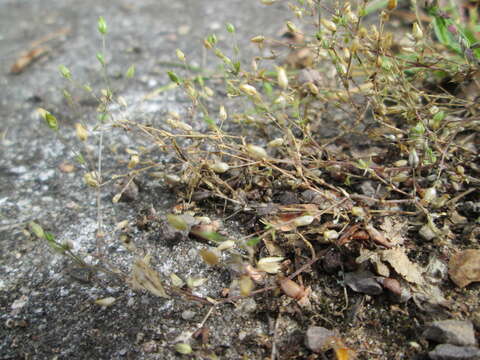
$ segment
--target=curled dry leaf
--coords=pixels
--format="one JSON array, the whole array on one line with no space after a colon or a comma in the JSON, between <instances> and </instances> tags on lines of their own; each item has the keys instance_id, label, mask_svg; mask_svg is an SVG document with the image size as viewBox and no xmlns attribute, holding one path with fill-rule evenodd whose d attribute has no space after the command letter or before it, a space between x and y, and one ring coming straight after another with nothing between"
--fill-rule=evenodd
<instances>
[{"instance_id":1,"label":"curled dry leaf","mask_svg":"<svg viewBox=\"0 0 480 360\"><path fill-rule=\"evenodd\" d=\"M12 66L10 70L11 74L18 74L22 72L35 61L43 55L47 53L49 49L44 47L36 47L22 54L15 62Z\"/></svg>"},{"instance_id":2,"label":"curled dry leaf","mask_svg":"<svg viewBox=\"0 0 480 360\"><path fill-rule=\"evenodd\" d=\"M449 274L451 279L457 286L462 288L468 285L473 282L480 282L480 250L476 249L469 249L458 253L452 256L449 263Z\"/></svg>"},{"instance_id":3,"label":"curled dry leaf","mask_svg":"<svg viewBox=\"0 0 480 360\"><path fill-rule=\"evenodd\" d=\"M138 289L146 290L159 297L169 298L169 295L165 291L162 284L159 276L157 272L150 267L149 263L150 259L149 254L142 259L137 259L134 263L132 267L132 272L129 281L130 284L133 288Z\"/></svg>"},{"instance_id":4,"label":"curled dry leaf","mask_svg":"<svg viewBox=\"0 0 480 360\"><path fill-rule=\"evenodd\" d=\"M395 244L388 240L383 233L374 228L372 224L367 224L365 228L368 233L373 241L379 244L389 248L395 245Z\"/></svg>"},{"instance_id":5,"label":"curled dry leaf","mask_svg":"<svg viewBox=\"0 0 480 360\"><path fill-rule=\"evenodd\" d=\"M385 250L381 254L382 260L388 262L396 272L404 278L408 282L420 285L425 283L424 279L422 275L422 268L418 265L411 262L405 252L405 249L401 247Z\"/></svg>"}]
</instances>

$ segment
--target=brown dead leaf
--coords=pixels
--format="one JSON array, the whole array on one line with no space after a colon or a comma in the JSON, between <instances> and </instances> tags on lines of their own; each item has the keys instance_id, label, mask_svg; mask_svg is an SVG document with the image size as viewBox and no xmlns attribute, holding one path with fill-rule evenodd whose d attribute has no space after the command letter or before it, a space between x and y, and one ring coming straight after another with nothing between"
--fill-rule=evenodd
<instances>
[{"instance_id":1,"label":"brown dead leaf","mask_svg":"<svg viewBox=\"0 0 480 360\"><path fill-rule=\"evenodd\" d=\"M165 292L159 276L157 272L150 267L149 263L150 259L149 254L142 259L137 259L133 264L131 276L129 280L130 285L135 289L139 289L146 290L157 296L167 298L171 297Z\"/></svg>"},{"instance_id":2,"label":"brown dead leaf","mask_svg":"<svg viewBox=\"0 0 480 360\"><path fill-rule=\"evenodd\" d=\"M473 282L480 282L480 250L476 249L469 249L460 252L452 256L449 262L449 274L451 279L458 287L462 288L468 285Z\"/></svg>"},{"instance_id":3,"label":"brown dead leaf","mask_svg":"<svg viewBox=\"0 0 480 360\"><path fill-rule=\"evenodd\" d=\"M393 245L402 245L406 239L404 237L408 229L407 221L401 218L391 217L386 217L380 227L384 232L389 241Z\"/></svg>"},{"instance_id":4,"label":"brown dead leaf","mask_svg":"<svg viewBox=\"0 0 480 360\"><path fill-rule=\"evenodd\" d=\"M387 238L384 234L373 227L373 225L369 224L365 226L365 228L368 233L373 241L379 244L389 248L395 245L395 243L390 241Z\"/></svg>"},{"instance_id":5,"label":"brown dead leaf","mask_svg":"<svg viewBox=\"0 0 480 360\"><path fill-rule=\"evenodd\" d=\"M397 273L403 277L407 281L419 285L424 284L424 279L422 275L423 270L420 266L416 264L411 262L405 252L405 249L400 247L390 249L381 251L381 256L382 260L388 262Z\"/></svg>"},{"instance_id":6,"label":"brown dead leaf","mask_svg":"<svg viewBox=\"0 0 480 360\"><path fill-rule=\"evenodd\" d=\"M45 47L36 47L20 55L20 56L11 67L10 72L13 74L18 74L22 72L35 61L39 59L43 55L47 53L49 49Z\"/></svg>"}]
</instances>

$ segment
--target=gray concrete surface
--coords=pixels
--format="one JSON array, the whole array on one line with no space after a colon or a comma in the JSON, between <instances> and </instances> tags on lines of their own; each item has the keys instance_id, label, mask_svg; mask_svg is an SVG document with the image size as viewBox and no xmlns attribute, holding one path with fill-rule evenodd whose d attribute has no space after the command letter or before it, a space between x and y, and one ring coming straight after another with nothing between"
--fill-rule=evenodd
<instances>
[{"instance_id":1,"label":"gray concrete surface","mask_svg":"<svg viewBox=\"0 0 480 360\"><path fill-rule=\"evenodd\" d=\"M122 283L105 276L95 276L91 279L64 258L53 253L41 242L27 236L23 230L29 221L36 221L60 240L71 240L75 249L88 254L94 252L96 223L95 194L83 185L81 168L67 174L58 169L63 162L73 163L73 150L77 145L72 124L79 118L89 122L96 116L94 107L84 92L67 87L82 105L74 112L67 107L61 94L67 82L59 76L58 67L62 64L69 67L77 80L98 89L103 86L95 53L102 47L96 26L98 16L104 16L109 26L107 49L108 68L116 94L134 103L142 96L169 82L162 61L176 61L174 49L181 48L189 58L200 64L202 59L202 38L214 31L226 47L229 41L223 27L227 21L236 25L240 42L247 52L255 50L247 39L260 33L274 34L288 15L284 4L265 8L258 1L182 0L174 2L163 0L116 1L92 0L2 0L0 4L0 331L0 359L165 359L178 357L173 350L174 340L183 333L194 330L210 308L192 302L166 300L132 291ZM271 351L257 340L271 335L272 328L267 315L243 318L244 309L225 306L211 316L206 325L210 332L210 339L202 351L207 355L213 353L224 359L237 359L247 353L252 359L268 356ZM156 268L167 273L174 272L183 276L199 276L208 278L206 285L198 289L200 294L217 296L222 287L228 287L229 275L206 267L197 260L196 251L200 245L194 242L183 242L172 247L162 243L162 239L139 232L137 242L152 252ZM143 207L154 206L160 214L168 210L174 200L164 185L151 181L136 203L111 204L111 189L103 194L105 225L110 232L120 220L133 220ZM176 92L168 92L135 109L130 115L149 119L170 109L182 111L185 105ZM48 52L18 75L10 75L10 68L23 51L28 51L35 42L62 31L67 32L43 43ZM127 158L124 149L133 143L131 138L117 132L106 136L106 148L113 143L122 150L118 153L105 152L106 171L114 171L119 163ZM133 257L119 245L115 232L107 235L108 249L117 267L127 269ZM35 112L38 107L46 108L59 118L63 142L58 141ZM92 302L111 295L119 300L113 305L103 309ZM133 62L138 72L132 81L120 76ZM186 310L194 311L193 319L186 320L180 316Z\"/></svg>"}]
</instances>

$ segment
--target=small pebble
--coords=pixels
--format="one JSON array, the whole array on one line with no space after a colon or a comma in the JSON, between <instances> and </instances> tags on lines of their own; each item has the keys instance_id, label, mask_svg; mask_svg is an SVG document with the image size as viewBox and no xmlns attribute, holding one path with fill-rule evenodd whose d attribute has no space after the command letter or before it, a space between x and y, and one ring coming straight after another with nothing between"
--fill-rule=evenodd
<instances>
[{"instance_id":1,"label":"small pebble","mask_svg":"<svg viewBox=\"0 0 480 360\"><path fill-rule=\"evenodd\" d=\"M453 320L444 320L442 321L436 321L428 325L422 334L426 339L441 343L463 346L477 346L473 325L471 321Z\"/></svg>"},{"instance_id":2,"label":"small pebble","mask_svg":"<svg viewBox=\"0 0 480 360\"><path fill-rule=\"evenodd\" d=\"M363 293L371 295L377 295L383 292L382 286L378 283L373 274L367 271L361 272L351 272L345 274L345 282L352 290L356 292Z\"/></svg>"},{"instance_id":3,"label":"small pebble","mask_svg":"<svg viewBox=\"0 0 480 360\"><path fill-rule=\"evenodd\" d=\"M186 310L182 312L181 317L185 320L190 320L194 318L196 314L197 313L191 310Z\"/></svg>"},{"instance_id":4,"label":"small pebble","mask_svg":"<svg viewBox=\"0 0 480 360\"><path fill-rule=\"evenodd\" d=\"M471 346L467 347L456 346L449 344L441 344L436 346L436 348L428 353L429 358L433 360L478 360L480 357L480 349Z\"/></svg>"},{"instance_id":5,"label":"small pebble","mask_svg":"<svg viewBox=\"0 0 480 360\"><path fill-rule=\"evenodd\" d=\"M323 327L313 326L307 330L305 340L305 346L310 350L315 353L319 353L323 352L327 350L331 347L332 339L336 337L336 333L333 331Z\"/></svg>"}]
</instances>

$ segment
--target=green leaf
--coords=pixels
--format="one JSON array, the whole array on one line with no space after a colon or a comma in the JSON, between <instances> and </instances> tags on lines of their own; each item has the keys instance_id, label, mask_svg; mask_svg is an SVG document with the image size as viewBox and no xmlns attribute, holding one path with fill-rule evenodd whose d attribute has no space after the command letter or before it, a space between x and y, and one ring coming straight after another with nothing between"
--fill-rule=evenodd
<instances>
[{"instance_id":1,"label":"green leaf","mask_svg":"<svg viewBox=\"0 0 480 360\"><path fill-rule=\"evenodd\" d=\"M45 232L44 235L45 239L50 242L55 242L55 237L52 233L48 232Z\"/></svg>"},{"instance_id":2,"label":"green leaf","mask_svg":"<svg viewBox=\"0 0 480 360\"><path fill-rule=\"evenodd\" d=\"M199 75L200 76L195 77L195 81L197 81L200 86L203 87L205 83L204 79L203 77Z\"/></svg>"},{"instance_id":3,"label":"green leaf","mask_svg":"<svg viewBox=\"0 0 480 360\"><path fill-rule=\"evenodd\" d=\"M100 34L105 35L107 32L107 25L105 20L101 15L98 20L98 32L99 30Z\"/></svg>"},{"instance_id":4,"label":"green leaf","mask_svg":"<svg viewBox=\"0 0 480 360\"><path fill-rule=\"evenodd\" d=\"M258 237L252 237L252 238L246 241L246 245L252 247L256 245L260 242L261 239Z\"/></svg>"},{"instance_id":5,"label":"green leaf","mask_svg":"<svg viewBox=\"0 0 480 360\"><path fill-rule=\"evenodd\" d=\"M133 78L135 74L135 65L131 65L126 72L126 77L129 78Z\"/></svg>"},{"instance_id":6,"label":"green leaf","mask_svg":"<svg viewBox=\"0 0 480 360\"><path fill-rule=\"evenodd\" d=\"M82 154L78 154L75 158L76 161L80 164L85 164L86 162Z\"/></svg>"},{"instance_id":7,"label":"green leaf","mask_svg":"<svg viewBox=\"0 0 480 360\"><path fill-rule=\"evenodd\" d=\"M263 88L265 93L268 97L271 97L273 93L273 86L268 82L264 82L263 84Z\"/></svg>"},{"instance_id":8,"label":"green leaf","mask_svg":"<svg viewBox=\"0 0 480 360\"><path fill-rule=\"evenodd\" d=\"M216 232L208 232L204 231L202 232L195 232L195 235L207 240L217 243L220 243L227 240L227 238L223 236Z\"/></svg>"},{"instance_id":9,"label":"green leaf","mask_svg":"<svg viewBox=\"0 0 480 360\"><path fill-rule=\"evenodd\" d=\"M98 60L101 64L103 66L105 66L105 62L104 57L102 53L97 53L96 56Z\"/></svg>"},{"instance_id":10,"label":"green leaf","mask_svg":"<svg viewBox=\"0 0 480 360\"><path fill-rule=\"evenodd\" d=\"M213 127L216 126L215 121L214 119L207 115L202 119L208 124L208 125Z\"/></svg>"},{"instance_id":11,"label":"green leaf","mask_svg":"<svg viewBox=\"0 0 480 360\"><path fill-rule=\"evenodd\" d=\"M233 65L234 75L237 75L240 71L241 65L240 61L237 61L232 64Z\"/></svg>"}]
</instances>

